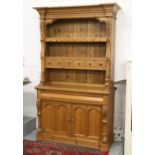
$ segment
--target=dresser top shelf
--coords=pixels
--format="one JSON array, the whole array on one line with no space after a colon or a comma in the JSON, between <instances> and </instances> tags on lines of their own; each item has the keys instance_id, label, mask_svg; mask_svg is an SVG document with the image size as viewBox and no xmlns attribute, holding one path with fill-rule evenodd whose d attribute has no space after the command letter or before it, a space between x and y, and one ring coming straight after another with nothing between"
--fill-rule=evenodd
<instances>
[{"instance_id":1,"label":"dresser top shelf","mask_svg":"<svg viewBox=\"0 0 155 155\"><path fill-rule=\"evenodd\" d=\"M85 8L86 7L90 8L101 7L109 7L113 6L117 8L118 9L120 9L120 6L116 3L104 3L104 4L90 5L81 5L67 6L56 6L48 7L50 6L38 7L34 7L34 9L55 9L70 8L80 8L80 10L83 6Z\"/></svg>"}]
</instances>

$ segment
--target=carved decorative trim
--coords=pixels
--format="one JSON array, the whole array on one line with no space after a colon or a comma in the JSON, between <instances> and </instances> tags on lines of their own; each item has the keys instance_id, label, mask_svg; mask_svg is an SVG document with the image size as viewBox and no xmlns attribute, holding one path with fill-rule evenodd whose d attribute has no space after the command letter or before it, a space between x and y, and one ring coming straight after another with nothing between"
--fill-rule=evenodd
<instances>
[{"instance_id":1,"label":"carved decorative trim","mask_svg":"<svg viewBox=\"0 0 155 155\"><path fill-rule=\"evenodd\" d=\"M110 86L110 66L111 66L111 61L109 61L106 63L106 75L105 75L105 84L106 86ZM107 46L107 49L106 49L106 58L109 58L110 59L110 56L111 56L111 43L110 40L107 41L107 45L106 46ZM109 36L110 37L110 36ZM110 39L110 38L109 39Z\"/></svg>"},{"instance_id":2,"label":"carved decorative trim","mask_svg":"<svg viewBox=\"0 0 155 155\"><path fill-rule=\"evenodd\" d=\"M40 27L41 39L44 39L45 37L45 23L43 19L41 19L40 22Z\"/></svg>"},{"instance_id":3,"label":"carved decorative trim","mask_svg":"<svg viewBox=\"0 0 155 155\"><path fill-rule=\"evenodd\" d=\"M107 135L102 135L102 143L106 143L108 140L108 139Z\"/></svg>"},{"instance_id":4,"label":"carved decorative trim","mask_svg":"<svg viewBox=\"0 0 155 155\"><path fill-rule=\"evenodd\" d=\"M45 18L45 9L37 9L40 16L40 20L41 20Z\"/></svg>"},{"instance_id":5,"label":"carved decorative trim","mask_svg":"<svg viewBox=\"0 0 155 155\"><path fill-rule=\"evenodd\" d=\"M41 124L41 102L39 101L37 101L36 105L37 103L37 109L38 123L38 132L41 132L42 125Z\"/></svg>"},{"instance_id":6,"label":"carved decorative trim","mask_svg":"<svg viewBox=\"0 0 155 155\"><path fill-rule=\"evenodd\" d=\"M56 22L56 19L52 20L51 18L51 20L49 19L47 20L45 20L45 24L46 26L52 24L55 20Z\"/></svg>"},{"instance_id":7,"label":"carved decorative trim","mask_svg":"<svg viewBox=\"0 0 155 155\"><path fill-rule=\"evenodd\" d=\"M106 35L107 41L110 40L111 30L111 24L110 19L106 18L96 18L99 22L106 25Z\"/></svg>"},{"instance_id":8,"label":"carved decorative trim","mask_svg":"<svg viewBox=\"0 0 155 155\"><path fill-rule=\"evenodd\" d=\"M44 78L45 72L43 71L41 71L41 83L44 83Z\"/></svg>"},{"instance_id":9,"label":"carved decorative trim","mask_svg":"<svg viewBox=\"0 0 155 155\"><path fill-rule=\"evenodd\" d=\"M108 110L107 106L102 106L102 121L103 123L107 122L108 115L108 111L106 110Z\"/></svg>"},{"instance_id":10,"label":"carved decorative trim","mask_svg":"<svg viewBox=\"0 0 155 155\"><path fill-rule=\"evenodd\" d=\"M111 30L111 24L110 20L107 20L106 23L106 32L108 39L106 40L110 40Z\"/></svg>"},{"instance_id":11,"label":"carved decorative trim","mask_svg":"<svg viewBox=\"0 0 155 155\"><path fill-rule=\"evenodd\" d=\"M107 18L96 18L99 22L104 23L106 24L107 20Z\"/></svg>"},{"instance_id":12,"label":"carved decorative trim","mask_svg":"<svg viewBox=\"0 0 155 155\"><path fill-rule=\"evenodd\" d=\"M108 107L106 106L102 106L102 117L103 129L102 134L103 132L102 137L102 141L101 139L102 143L106 143L108 140L107 133L106 129L107 130L108 123L107 125L108 121Z\"/></svg>"},{"instance_id":13,"label":"carved decorative trim","mask_svg":"<svg viewBox=\"0 0 155 155\"><path fill-rule=\"evenodd\" d=\"M104 121L107 117L107 111L105 110L104 109L103 113L102 117L103 115L103 119Z\"/></svg>"},{"instance_id":14,"label":"carved decorative trim","mask_svg":"<svg viewBox=\"0 0 155 155\"><path fill-rule=\"evenodd\" d=\"M45 104L44 102L44 108L47 108L48 105L50 105L50 102L46 102Z\"/></svg>"},{"instance_id":15,"label":"carved decorative trim","mask_svg":"<svg viewBox=\"0 0 155 155\"><path fill-rule=\"evenodd\" d=\"M40 113L40 110L41 106L40 101L37 101L36 105L37 103L37 109Z\"/></svg>"}]
</instances>

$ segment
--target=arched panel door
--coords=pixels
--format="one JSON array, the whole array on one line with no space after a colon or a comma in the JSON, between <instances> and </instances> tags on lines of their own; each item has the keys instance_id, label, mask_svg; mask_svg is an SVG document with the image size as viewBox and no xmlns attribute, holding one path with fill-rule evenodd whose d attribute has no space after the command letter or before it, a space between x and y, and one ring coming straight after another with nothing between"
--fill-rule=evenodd
<instances>
[{"instance_id":1,"label":"arched panel door","mask_svg":"<svg viewBox=\"0 0 155 155\"><path fill-rule=\"evenodd\" d=\"M55 105L54 103L49 101L47 102L48 101L43 101L42 116L42 127L43 131L54 132L55 130L55 114L56 116L55 109Z\"/></svg>"},{"instance_id":2,"label":"arched panel door","mask_svg":"<svg viewBox=\"0 0 155 155\"><path fill-rule=\"evenodd\" d=\"M58 134L62 134L67 135L69 130L69 126L68 122L69 114L68 104L64 102L59 102L56 109L56 131Z\"/></svg>"},{"instance_id":3,"label":"arched panel door","mask_svg":"<svg viewBox=\"0 0 155 155\"><path fill-rule=\"evenodd\" d=\"M79 105L78 106L74 106L73 109L73 134L76 136L85 136L86 132L86 111L84 107Z\"/></svg>"},{"instance_id":4,"label":"arched panel door","mask_svg":"<svg viewBox=\"0 0 155 155\"><path fill-rule=\"evenodd\" d=\"M92 107L92 109L91 107L88 111L88 137L90 137L94 138L99 139L100 135L101 125L101 112L99 108Z\"/></svg>"}]
</instances>

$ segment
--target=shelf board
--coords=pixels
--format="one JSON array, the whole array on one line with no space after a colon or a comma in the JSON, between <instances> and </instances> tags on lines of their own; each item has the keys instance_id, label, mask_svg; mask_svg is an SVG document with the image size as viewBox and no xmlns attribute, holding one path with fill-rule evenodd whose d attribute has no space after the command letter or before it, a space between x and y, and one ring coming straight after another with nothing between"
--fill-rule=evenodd
<instances>
[{"instance_id":1,"label":"shelf board","mask_svg":"<svg viewBox=\"0 0 155 155\"><path fill-rule=\"evenodd\" d=\"M97 68L83 67L79 68L81 67L66 67L52 66L46 66L46 68L47 68L51 69L49 68L54 69L70 69L74 70L72 69L79 70L94 70L103 71L106 69L102 68Z\"/></svg>"},{"instance_id":2,"label":"shelf board","mask_svg":"<svg viewBox=\"0 0 155 155\"><path fill-rule=\"evenodd\" d=\"M99 38L95 37L97 38L46 38L45 41L48 42L106 42L107 40L107 38L105 37Z\"/></svg>"},{"instance_id":3,"label":"shelf board","mask_svg":"<svg viewBox=\"0 0 155 155\"><path fill-rule=\"evenodd\" d=\"M103 57L95 57L97 58L91 57L67 57L69 56L64 57L60 57L46 56L46 58L45 56L46 60L52 60L50 61L55 60L61 60L59 59L64 60L74 60L72 61L76 60L80 60L93 61L104 61L109 60L109 58Z\"/></svg>"}]
</instances>

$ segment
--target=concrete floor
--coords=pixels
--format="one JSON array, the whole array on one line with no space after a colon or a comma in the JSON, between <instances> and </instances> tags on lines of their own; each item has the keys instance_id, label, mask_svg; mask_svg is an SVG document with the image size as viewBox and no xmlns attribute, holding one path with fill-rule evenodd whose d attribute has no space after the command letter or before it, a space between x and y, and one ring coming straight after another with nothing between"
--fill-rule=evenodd
<instances>
[{"instance_id":1,"label":"concrete floor","mask_svg":"<svg viewBox=\"0 0 155 155\"><path fill-rule=\"evenodd\" d=\"M123 143L121 142L113 142L112 146L111 146L109 155L123 155ZM31 140L36 140L35 133L35 129L34 131L25 136L24 139Z\"/></svg>"},{"instance_id":2,"label":"concrete floor","mask_svg":"<svg viewBox=\"0 0 155 155\"><path fill-rule=\"evenodd\" d=\"M36 129L36 118L34 117L24 116L23 119L23 136L25 136L29 134L31 132Z\"/></svg>"}]
</instances>

